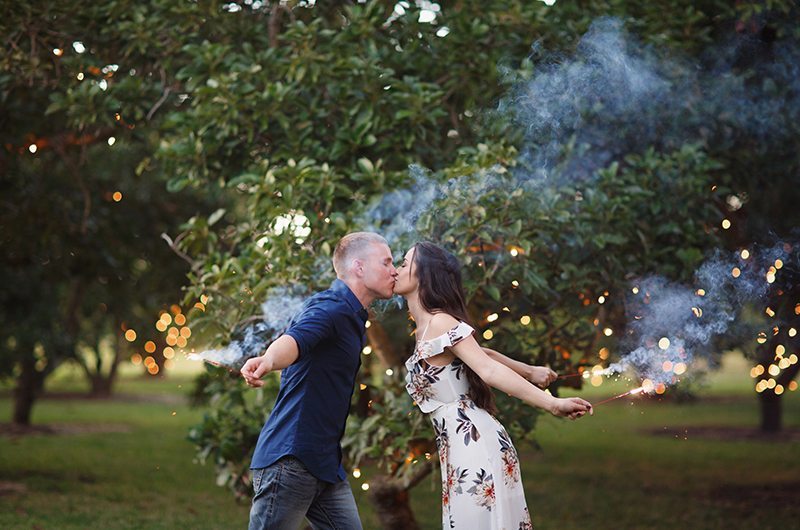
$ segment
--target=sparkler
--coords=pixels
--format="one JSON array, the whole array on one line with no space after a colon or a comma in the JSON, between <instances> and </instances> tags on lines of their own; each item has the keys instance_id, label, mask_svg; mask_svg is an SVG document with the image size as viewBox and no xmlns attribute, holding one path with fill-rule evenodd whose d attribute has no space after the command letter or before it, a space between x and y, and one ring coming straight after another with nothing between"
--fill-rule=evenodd
<instances>
[{"instance_id":1,"label":"sparkler","mask_svg":"<svg viewBox=\"0 0 800 530\"><path fill-rule=\"evenodd\" d=\"M198 354L194 353L190 353L185 357L189 360L194 361L202 361L211 365L219 368L223 368L227 370L231 373L238 373L237 371L226 365L220 362L211 360L204 357Z\"/></svg>"},{"instance_id":2,"label":"sparkler","mask_svg":"<svg viewBox=\"0 0 800 530\"><path fill-rule=\"evenodd\" d=\"M593 403L593 407L594 406L612 401L626 396L638 394L645 390L644 386L640 387L636 388L623 393L601 401Z\"/></svg>"}]
</instances>

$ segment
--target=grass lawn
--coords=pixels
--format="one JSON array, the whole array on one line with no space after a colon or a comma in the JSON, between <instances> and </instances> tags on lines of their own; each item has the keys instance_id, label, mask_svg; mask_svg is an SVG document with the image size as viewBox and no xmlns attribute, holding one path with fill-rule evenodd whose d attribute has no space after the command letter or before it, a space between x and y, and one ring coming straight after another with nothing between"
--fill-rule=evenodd
<instances>
[{"instance_id":1,"label":"grass lawn","mask_svg":"<svg viewBox=\"0 0 800 530\"><path fill-rule=\"evenodd\" d=\"M800 491L800 401L795 391L784 398L784 422L796 435L772 439L744 435L758 424L758 404L753 394L746 361L731 354L720 372L713 374L695 402L684 404L638 398L599 405L593 417L571 422L543 417L536 432L543 451L520 447L528 503L537 529L780 529L796 527L800 512L796 499ZM117 392L126 398L103 401L64 398L40 400L34 410L34 424L70 426L69 432L18 437L0 436L0 529L166 529L181 528L204 529L246 528L248 506L237 505L225 489L215 486L213 469L193 464L194 449L185 438L188 427L198 421L203 411L189 409L182 398L191 386L191 370L177 370L166 379L146 380L125 373ZM438 470L411 493L416 515L424 529L440 528ZM76 374L66 371L50 383L50 392L80 391L86 388ZM353 485L366 529L378 527L365 493L358 487L364 477ZM627 389L622 382L584 390L580 395L596 401ZM10 418L11 403L7 393L0 397L0 418Z\"/></svg>"}]
</instances>

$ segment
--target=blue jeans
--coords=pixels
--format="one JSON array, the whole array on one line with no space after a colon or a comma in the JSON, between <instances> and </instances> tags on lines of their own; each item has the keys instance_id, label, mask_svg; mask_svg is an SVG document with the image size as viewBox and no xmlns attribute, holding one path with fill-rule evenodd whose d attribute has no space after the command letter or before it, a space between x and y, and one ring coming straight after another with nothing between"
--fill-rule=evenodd
<instances>
[{"instance_id":1,"label":"blue jeans","mask_svg":"<svg viewBox=\"0 0 800 530\"><path fill-rule=\"evenodd\" d=\"M292 456L285 456L266 468L259 468L252 471L254 495L250 513L249 530L297 530L305 517L314 529L347 530L361 530L362 528L356 504L349 484L347 480L332 484L319 480L308 471L300 460Z\"/></svg>"}]
</instances>

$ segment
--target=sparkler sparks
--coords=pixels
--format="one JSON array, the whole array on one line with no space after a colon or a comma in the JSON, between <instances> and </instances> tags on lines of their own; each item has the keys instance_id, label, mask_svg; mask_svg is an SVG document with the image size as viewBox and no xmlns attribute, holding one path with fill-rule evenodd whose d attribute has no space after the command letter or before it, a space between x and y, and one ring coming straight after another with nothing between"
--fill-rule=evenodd
<instances>
[{"instance_id":1,"label":"sparkler sparks","mask_svg":"<svg viewBox=\"0 0 800 530\"><path fill-rule=\"evenodd\" d=\"M617 395L598 402L593 403L593 407L602 404L631 395L635 395L641 393L645 391L645 386L640 386L640 387L633 389Z\"/></svg>"}]
</instances>

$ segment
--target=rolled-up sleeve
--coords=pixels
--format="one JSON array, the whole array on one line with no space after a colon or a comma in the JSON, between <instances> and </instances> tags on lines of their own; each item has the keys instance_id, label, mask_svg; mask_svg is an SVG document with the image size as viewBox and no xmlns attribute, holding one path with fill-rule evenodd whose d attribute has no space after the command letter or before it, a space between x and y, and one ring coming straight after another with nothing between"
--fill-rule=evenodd
<instances>
[{"instance_id":1,"label":"rolled-up sleeve","mask_svg":"<svg viewBox=\"0 0 800 530\"><path fill-rule=\"evenodd\" d=\"M313 348L323 340L332 336L334 328L333 316L320 307L312 307L305 310L289 328L285 333L294 338L298 346L300 356L306 355Z\"/></svg>"}]
</instances>

